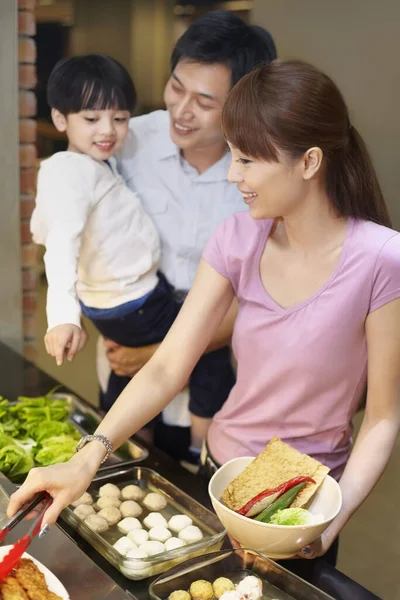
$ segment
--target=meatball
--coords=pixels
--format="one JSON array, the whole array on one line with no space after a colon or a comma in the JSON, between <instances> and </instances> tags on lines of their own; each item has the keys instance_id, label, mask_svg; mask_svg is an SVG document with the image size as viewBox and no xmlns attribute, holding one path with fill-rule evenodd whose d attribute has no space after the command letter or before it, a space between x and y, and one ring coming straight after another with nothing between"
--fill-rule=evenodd
<instances>
[{"instance_id":1,"label":"meatball","mask_svg":"<svg viewBox=\"0 0 400 600\"><path fill-rule=\"evenodd\" d=\"M142 550L147 553L148 556L159 554L163 552L165 552L165 548L164 544L158 541L147 541L139 546L139 549Z\"/></svg>"},{"instance_id":2,"label":"meatball","mask_svg":"<svg viewBox=\"0 0 400 600\"><path fill-rule=\"evenodd\" d=\"M166 539L165 546L166 550L168 551L176 549L180 547L186 546L186 542L175 537L172 537L167 540Z\"/></svg>"},{"instance_id":3,"label":"meatball","mask_svg":"<svg viewBox=\"0 0 400 600\"><path fill-rule=\"evenodd\" d=\"M143 501L144 506L152 511L159 511L163 509L167 506L167 502L166 498L162 495L156 492L152 492L147 495Z\"/></svg>"},{"instance_id":4,"label":"meatball","mask_svg":"<svg viewBox=\"0 0 400 600\"><path fill-rule=\"evenodd\" d=\"M72 507L76 507L80 505L90 505L93 503L93 499L89 492L85 492L82 496L73 502L72 503Z\"/></svg>"},{"instance_id":5,"label":"meatball","mask_svg":"<svg viewBox=\"0 0 400 600\"><path fill-rule=\"evenodd\" d=\"M193 524L193 522L191 518L186 515L180 514L176 515L175 515L169 520L168 524L168 528L173 532L178 533L185 528Z\"/></svg>"},{"instance_id":6,"label":"meatball","mask_svg":"<svg viewBox=\"0 0 400 600\"><path fill-rule=\"evenodd\" d=\"M239 593L241 597L245 597L251 600L259 600L262 595L262 581L257 577L252 575L246 577L238 584L236 589Z\"/></svg>"},{"instance_id":7,"label":"meatball","mask_svg":"<svg viewBox=\"0 0 400 600\"><path fill-rule=\"evenodd\" d=\"M139 504L137 502L130 500L122 502L119 508L123 517L137 517L141 515L143 511Z\"/></svg>"},{"instance_id":8,"label":"meatball","mask_svg":"<svg viewBox=\"0 0 400 600\"><path fill-rule=\"evenodd\" d=\"M121 522L122 517L121 513L119 509L115 507L108 507L99 511L98 516L104 518L110 526L116 525L120 520Z\"/></svg>"},{"instance_id":9,"label":"meatball","mask_svg":"<svg viewBox=\"0 0 400 600\"><path fill-rule=\"evenodd\" d=\"M237 590L229 590L223 593L223 594L220 598L220 600L243 600L243 598L239 593Z\"/></svg>"},{"instance_id":10,"label":"meatball","mask_svg":"<svg viewBox=\"0 0 400 600\"><path fill-rule=\"evenodd\" d=\"M76 507L73 512L79 518L84 520L87 517L92 514L95 514L95 511L92 505L86 504L81 504Z\"/></svg>"},{"instance_id":11,"label":"meatball","mask_svg":"<svg viewBox=\"0 0 400 600\"><path fill-rule=\"evenodd\" d=\"M196 526L191 525L182 530L178 535L179 539L185 540L184 541L189 544L196 542L202 539L203 538L203 534L200 529Z\"/></svg>"},{"instance_id":12,"label":"meatball","mask_svg":"<svg viewBox=\"0 0 400 600\"><path fill-rule=\"evenodd\" d=\"M144 495L144 492L139 486L135 485L129 485L124 487L121 491L121 496L123 500L129 500L138 501L142 499Z\"/></svg>"},{"instance_id":13,"label":"meatball","mask_svg":"<svg viewBox=\"0 0 400 600\"><path fill-rule=\"evenodd\" d=\"M130 540L131 540L138 546L142 545L144 542L148 541L149 535L147 531L143 529L134 529L136 530L131 530L127 535Z\"/></svg>"},{"instance_id":14,"label":"meatball","mask_svg":"<svg viewBox=\"0 0 400 600\"><path fill-rule=\"evenodd\" d=\"M168 600L191 600L191 596L190 595L187 591L181 590L176 590L169 595Z\"/></svg>"},{"instance_id":15,"label":"meatball","mask_svg":"<svg viewBox=\"0 0 400 600\"><path fill-rule=\"evenodd\" d=\"M167 522L165 518L160 513L154 512L150 512L143 521L143 524L149 529L150 529L154 527L165 527L167 526Z\"/></svg>"},{"instance_id":16,"label":"meatball","mask_svg":"<svg viewBox=\"0 0 400 600\"><path fill-rule=\"evenodd\" d=\"M119 498L115 496L103 496L98 499L98 500L96 504L96 509L99 510L103 510L101 509L112 507L119 508L121 504L121 502Z\"/></svg>"},{"instance_id":17,"label":"meatball","mask_svg":"<svg viewBox=\"0 0 400 600\"><path fill-rule=\"evenodd\" d=\"M211 583L205 580L197 580L191 584L190 589L190 594L193 600L211 600L214 594L213 587Z\"/></svg>"},{"instance_id":18,"label":"meatball","mask_svg":"<svg viewBox=\"0 0 400 600\"><path fill-rule=\"evenodd\" d=\"M136 546L132 540L127 537L124 536L119 539L113 546L118 552L124 556L131 550L135 548L136 548Z\"/></svg>"},{"instance_id":19,"label":"meatball","mask_svg":"<svg viewBox=\"0 0 400 600\"><path fill-rule=\"evenodd\" d=\"M109 527L108 523L104 518L99 516L96 514L92 514L87 517L84 521L88 527L90 527L93 531L98 532L102 532L106 531Z\"/></svg>"},{"instance_id":20,"label":"meatball","mask_svg":"<svg viewBox=\"0 0 400 600\"><path fill-rule=\"evenodd\" d=\"M213 582L213 586L214 594L218 599L226 592L235 590L235 586L231 580L225 577L219 577Z\"/></svg>"},{"instance_id":21,"label":"meatball","mask_svg":"<svg viewBox=\"0 0 400 600\"><path fill-rule=\"evenodd\" d=\"M135 518L129 517L123 519L117 524L118 528L122 533L126 534L132 530L136 529L140 529L143 527L142 526L139 520Z\"/></svg>"},{"instance_id":22,"label":"meatball","mask_svg":"<svg viewBox=\"0 0 400 600\"><path fill-rule=\"evenodd\" d=\"M163 542L163 543L167 541L172 535L170 531L165 527L155 527L150 529L149 534L149 539L152 540Z\"/></svg>"},{"instance_id":23,"label":"meatball","mask_svg":"<svg viewBox=\"0 0 400 600\"><path fill-rule=\"evenodd\" d=\"M116 485L108 483L100 487L99 492L99 496L113 496L119 498L121 494L120 489Z\"/></svg>"},{"instance_id":24,"label":"meatball","mask_svg":"<svg viewBox=\"0 0 400 600\"><path fill-rule=\"evenodd\" d=\"M152 569L146 561L147 560L139 560L147 558L147 553L139 548L134 548L127 553L126 558L127 559L121 567L121 572L126 576L131 579L138 580L148 577L152 575ZM129 563L129 567L125 566Z\"/></svg>"}]
</instances>

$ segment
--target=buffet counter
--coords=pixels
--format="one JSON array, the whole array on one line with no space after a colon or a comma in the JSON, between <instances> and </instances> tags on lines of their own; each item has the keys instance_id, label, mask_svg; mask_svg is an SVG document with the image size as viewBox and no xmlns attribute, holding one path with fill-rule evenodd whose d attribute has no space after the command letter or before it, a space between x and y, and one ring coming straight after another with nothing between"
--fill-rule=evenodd
<instances>
[{"instance_id":1,"label":"buffet counter","mask_svg":"<svg viewBox=\"0 0 400 600\"><path fill-rule=\"evenodd\" d=\"M154 577L136 581L129 580L88 543L80 534L62 519L59 519L58 525L52 528L48 534L40 540L35 540L28 551L46 566L64 583L72 600L98 600L148 599L148 587ZM5 346L0 343L0 395L11 400L20 395L36 397L47 393L56 386L57 382ZM199 478L182 469L177 463L155 448L147 446L148 456L139 463L141 467L152 469L206 507L211 507L205 483ZM320 559L309 580L316 586L338 600L373 600L377 597ZM9 495L16 487L0 474L0 485ZM8 544L20 536L23 525L19 525L6 540ZM225 548L231 547L227 539L224 544ZM299 565L305 561L298 560Z\"/></svg>"}]
</instances>

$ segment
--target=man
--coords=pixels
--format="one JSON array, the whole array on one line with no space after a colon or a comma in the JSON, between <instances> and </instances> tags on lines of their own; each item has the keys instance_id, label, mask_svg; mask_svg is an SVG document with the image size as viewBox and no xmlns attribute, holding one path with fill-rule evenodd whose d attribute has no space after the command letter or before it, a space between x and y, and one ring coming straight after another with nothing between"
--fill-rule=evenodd
<instances>
[{"instance_id":1,"label":"man","mask_svg":"<svg viewBox=\"0 0 400 600\"><path fill-rule=\"evenodd\" d=\"M222 109L229 91L238 80L260 63L276 58L275 46L270 34L261 28L250 26L233 14L225 11L215 11L205 15L192 24L178 41L171 55L171 75L163 94L167 111L158 111L131 119L130 136L119 158L119 170L129 186L138 193L145 208L158 229L162 246L161 269L175 289L178 300L182 301L192 284L204 247L216 227L232 213L246 208L236 187L225 180L231 158L221 128ZM156 442L177 458L184 458L191 463L198 463L202 440L205 436L212 418L227 397L234 382L229 349L237 305L232 305L231 310L206 351L214 353L212 369L205 387L213 386L221 400L219 405L209 406L205 397L203 403L195 403L188 398L188 390L184 390L163 414L163 421L181 427L173 427L173 438L170 429L158 424ZM149 359L157 349L158 344L137 348L124 348L106 339L105 348L112 371L102 403L104 410L110 406L131 378ZM192 438L187 451L188 421L186 407L188 403L192 418ZM98 377L104 380L104 367Z\"/></svg>"}]
</instances>

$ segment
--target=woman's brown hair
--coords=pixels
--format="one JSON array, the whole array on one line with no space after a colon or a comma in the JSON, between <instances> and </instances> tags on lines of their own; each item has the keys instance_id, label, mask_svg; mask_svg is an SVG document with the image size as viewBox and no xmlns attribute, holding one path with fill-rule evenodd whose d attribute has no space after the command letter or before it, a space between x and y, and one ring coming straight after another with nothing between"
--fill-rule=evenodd
<instances>
[{"instance_id":1,"label":"woman's brown hair","mask_svg":"<svg viewBox=\"0 0 400 600\"><path fill-rule=\"evenodd\" d=\"M350 122L348 110L342 95L333 81L319 70L304 62L291 60L276 60L266 65L260 66L240 80L231 91L224 106L222 118L224 133L231 144L246 155L256 159L277 162L281 153L290 159L297 160L311 147L319 147L323 151L326 189L333 206L340 216L367 219L386 226L391 226L391 221L372 162L362 137Z\"/></svg>"}]
</instances>

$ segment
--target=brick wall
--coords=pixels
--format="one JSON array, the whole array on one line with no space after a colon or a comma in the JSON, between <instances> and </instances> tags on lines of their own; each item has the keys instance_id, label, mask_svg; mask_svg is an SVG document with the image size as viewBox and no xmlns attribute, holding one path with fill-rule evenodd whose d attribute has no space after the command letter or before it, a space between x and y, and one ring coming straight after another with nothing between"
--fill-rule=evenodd
<instances>
[{"instance_id":1,"label":"brick wall","mask_svg":"<svg viewBox=\"0 0 400 600\"><path fill-rule=\"evenodd\" d=\"M35 5L35 0L19 0L18 5L19 49L19 111L20 153L20 191L21 247L22 267L24 355L32 361L36 358L35 329L36 291L36 263L37 259L36 248L32 242L29 227L29 221L33 210L36 179L36 123L34 119L36 112L36 98L33 90L36 85L36 48L34 38L36 28L34 11Z\"/></svg>"}]
</instances>

